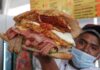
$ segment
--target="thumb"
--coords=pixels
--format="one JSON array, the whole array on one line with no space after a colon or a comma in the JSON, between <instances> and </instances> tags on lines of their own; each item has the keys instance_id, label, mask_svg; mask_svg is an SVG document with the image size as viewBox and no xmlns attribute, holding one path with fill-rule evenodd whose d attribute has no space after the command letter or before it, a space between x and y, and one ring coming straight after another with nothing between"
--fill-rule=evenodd
<instances>
[{"instance_id":1,"label":"thumb","mask_svg":"<svg viewBox=\"0 0 100 70\"><path fill-rule=\"evenodd\" d=\"M41 54L38 52L33 52L34 57L35 56L39 56Z\"/></svg>"}]
</instances>

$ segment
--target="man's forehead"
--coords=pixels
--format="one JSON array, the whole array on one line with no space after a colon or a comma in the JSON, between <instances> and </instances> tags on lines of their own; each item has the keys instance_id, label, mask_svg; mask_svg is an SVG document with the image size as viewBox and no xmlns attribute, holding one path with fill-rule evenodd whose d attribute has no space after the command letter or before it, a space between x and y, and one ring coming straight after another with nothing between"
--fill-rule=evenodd
<instances>
[{"instance_id":1,"label":"man's forehead","mask_svg":"<svg viewBox=\"0 0 100 70\"><path fill-rule=\"evenodd\" d=\"M98 42L100 45L100 39L95 36L95 35L88 33L83 33L85 34L81 34L76 38L81 38L87 40L89 40L91 42Z\"/></svg>"},{"instance_id":2,"label":"man's forehead","mask_svg":"<svg viewBox=\"0 0 100 70\"><path fill-rule=\"evenodd\" d=\"M87 27L87 28L83 28L82 32L80 33L80 35L87 33L91 34L97 37L99 40L100 41L100 29L99 29L99 32L98 29L94 29L98 27L92 28L91 27L89 28ZM100 28L100 27L99 28Z\"/></svg>"}]
</instances>

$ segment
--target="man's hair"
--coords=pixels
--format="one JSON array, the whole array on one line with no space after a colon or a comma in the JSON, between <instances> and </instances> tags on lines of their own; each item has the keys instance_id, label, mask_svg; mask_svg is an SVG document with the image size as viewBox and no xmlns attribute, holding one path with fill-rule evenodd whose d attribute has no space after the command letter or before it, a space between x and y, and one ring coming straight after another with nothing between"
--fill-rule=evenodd
<instances>
[{"instance_id":1,"label":"man's hair","mask_svg":"<svg viewBox=\"0 0 100 70\"><path fill-rule=\"evenodd\" d=\"M85 25L82 29L84 31L81 33L90 33L94 35L100 39L100 25L89 24Z\"/></svg>"}]
</instances>

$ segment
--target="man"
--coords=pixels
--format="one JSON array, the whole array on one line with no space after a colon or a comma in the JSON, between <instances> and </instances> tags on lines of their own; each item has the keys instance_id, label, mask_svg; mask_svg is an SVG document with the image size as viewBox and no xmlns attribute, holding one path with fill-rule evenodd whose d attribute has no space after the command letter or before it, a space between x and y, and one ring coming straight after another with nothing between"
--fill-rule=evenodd
<instances>
[{"instance_id":1,"label":"man","mask_svg":"<svg viewBox=\"0 0 100 70\"><path fill-rule=\"evenodd\" d=\"M89 24L85 26L84 26L82 30L83 30L80 34L75 40L76 44L76 46L72 48L71 52L73 55L73 56L72 60L68 61L69 60L62 60L60 66L59 65L57 66L56 62L51 58L45 56L49 51L50 50L46 51L46 52L44 51L48 49L46 48L47 49L42 49L44 48L48 45L43 46L41 50L42 50L41 54L42 52L43 56L37 56L37 57L39 60L41 64L42 68L42 70L100 70L99 68L96 68L94 64L96 60L98 60L100 57L100 26L98 25ZM51 43L53 42L48 42Z\"/></svg>"}]
</instances>

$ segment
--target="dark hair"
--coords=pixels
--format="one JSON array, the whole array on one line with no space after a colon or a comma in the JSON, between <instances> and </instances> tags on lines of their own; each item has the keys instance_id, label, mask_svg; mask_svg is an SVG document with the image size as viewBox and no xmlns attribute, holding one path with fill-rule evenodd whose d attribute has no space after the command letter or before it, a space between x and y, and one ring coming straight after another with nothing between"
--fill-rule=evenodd
<instances>
[{"instance_id":1,"label":"dark hair","mask_svg":"<svg viewBox=\"0 0 100 70\"><path fill-rule=\"evenodd\" d=\"M99 34L100 32L100 25L89 24L85 25L82 29L83 30L91 29L96 30Z\"/></svg>"},{"instance_id":2,"label":"dark hair","mask_svg":"<svg viewBox=\"0 0 100 70\"><path fill-rule=\"evenodd\" d=\"M100 25L89 24L85 25L82 29L84 33L85 32L86 33L87 32L92 34L99 38L100 38Z\"/></svg>"}]
</instances>

